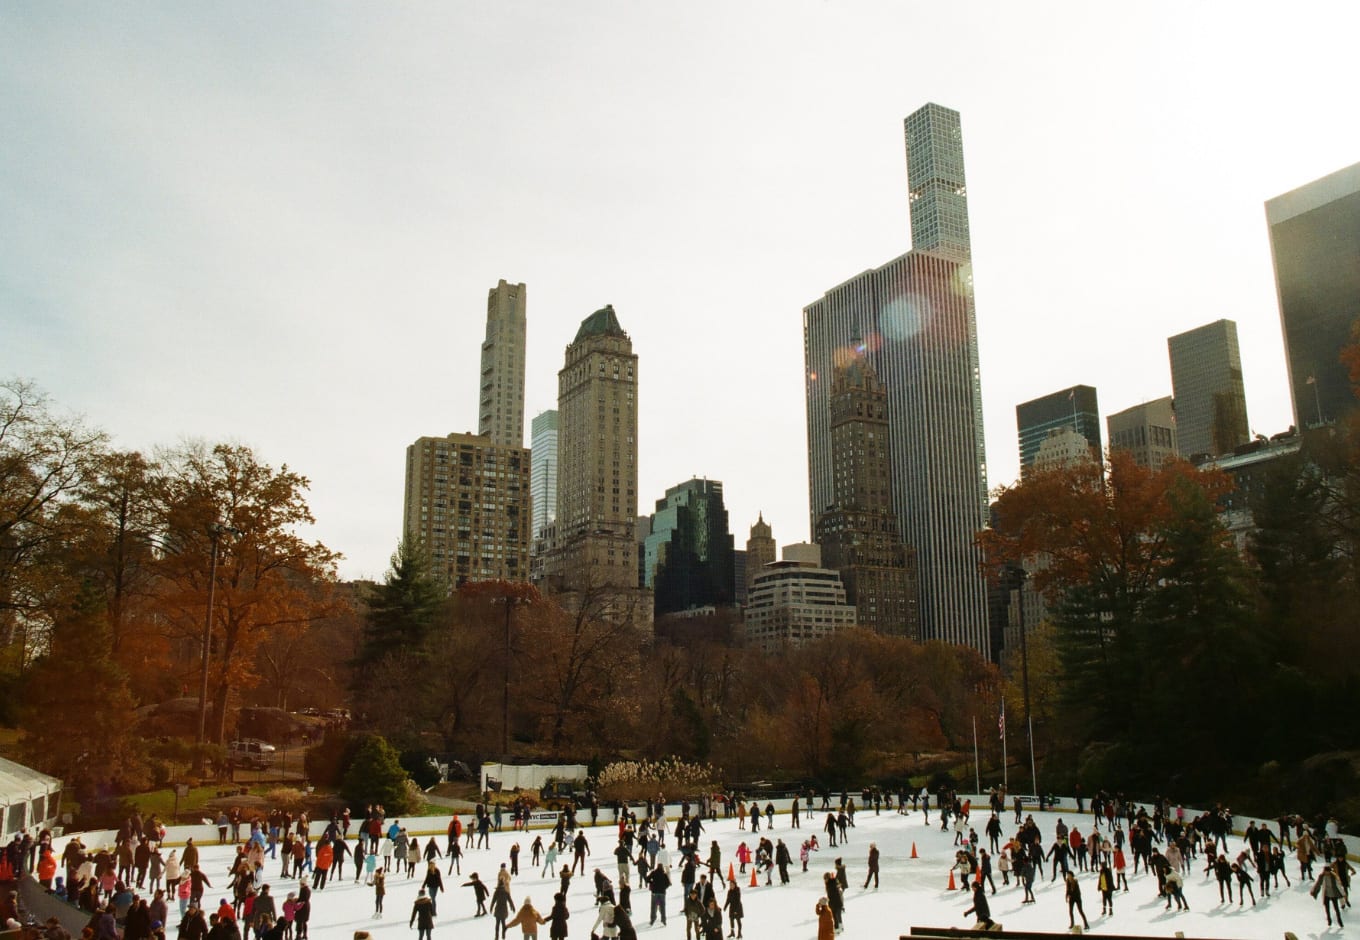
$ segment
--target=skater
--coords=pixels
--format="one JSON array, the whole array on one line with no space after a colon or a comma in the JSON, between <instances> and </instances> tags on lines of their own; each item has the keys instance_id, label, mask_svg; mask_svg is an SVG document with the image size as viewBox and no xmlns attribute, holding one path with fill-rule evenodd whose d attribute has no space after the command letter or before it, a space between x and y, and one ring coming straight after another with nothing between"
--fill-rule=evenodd
<instances>
[{"instance_id":1,"label":"skater","mask_svg":"<svg viewBox=\"0 0 1360 940\"><path fill-rule=\"evenodd\" d=\"M375 894L375 906L373 918L381 918L383 915L383 902L385 895L385 874L381 870L375 871L373 882Z\"/></svg>"},{"instance_id":2,"label":"skater","mask_svg":"<svg viewBox=\"0 0 1360 940\"><path fill-rule=\"evenodd\" d=\"M566 895L558 892L554 897L554 904L548 918L550 928L549 933L551 940L564 940L568 936L567 921L571 915L566 904Z\"/></svg>"},{"instance_id":3,"label":"skater","mask_svg":"<svg viewBox=\"0 0 1360 940\"><path fill-rule=\"evenodd\" d=\"M728 885L723 907L728 911L729 919L729 937L742 938L742 927L743 911L740 888L736 881L732 880Z\"/></svg>"},{"instance_id":4,"label":"skater","mask_svg":"<svg viewBox=\"0 0 1360 940\"><path fill-rule=\"evenodd\" d=\"M815 908L818 924L817 940L834 940L836 929L834 915L826 898L822 898L817 901Z\"/></svg>"},{"instance_id":5,"label":"skater","mask_svg":"<svg viewBox=\"0 0 1360 940\"><path fill-rule=\"evenodd\" d=\"M1103 864L1098 875L1098 889L1100 893L1102 902L1101 915L1113 915L1113 896L1115 885L1115 879L1108 864Z\"/></svg>"},{"instance_id":6,"label":"skater","mask_svg":"<svg viewBox=\"0 0 1360 940\"><path fill-rule=\"evenodd\" d=\"M426 875L422 883L422 889L427 891L431 904L432 914L437 917L437 894L444 890L444 884L437 865L432 862L427 865Z\"/></svg>"},{"instance_id":7,"label":"skater","mask_svg":"<svg viewBox=\"0 0 1360 940\"><path fill-rule=\"evenodd\" d=\"M508 882L498 882L491 896L490 907L494 922L494 940L504 940L507 932L507 919L511 913L515 911L516 906L509 892ZM604 936L613 936L607 932Z\"/></svg>"},{"instance_id":8,"label":"skater","mask_svg":"<svg viewBox=\"0 0 1360 940\"><path fill-rule=\"evenodd\" d=\"M414 903L408 927L417 926L417 940L432 940L432 932L434 921L434 912L432 902L426 895L425 889L421 888Z\"/></svg>"},{"instance_id":9,"label":"skater","mask_svg":"<svg viewBox=\"0 0 1360 940\"><path fill-rule=\"evenodd\" d=\"M877 890L879 886L879 851L876 846L876 843L871 842L869 848L867 864L868 866L868 872L863 888L868 889L871 880L874 885L874 889ZM993 886L993 894L996 890Z\"/></svg>"},{"instance_id":10,"label":"skater","mask_svg":"<svg viewBox=\"0 0 1360 940\"><path fill-rule=\"evenodd\" d=\"M600 905L595 922L591 929L591 935L601 937L605 940L612 940L618 936L618 927L616 921L616 907L610 900L604 900Z\"/></svg>"},{"instance_id":11,"label":"skater","mask_svg":"<svg viewBox=\"0 0 1360 940\"><path fill-rule=\"evenodd\" d=\"M1330 865L1323 865L1322 870L1310 892L1313 898L1321 897L1328 926L1332 925L1331 914L1335 912L1338 927L1343 927L1340 911L1340 907L1344 892L1341 882ZM1302 844L1304 839L1300 838L1298 843Z\"/></svg>"},{"instance_id":12,"label":"skater","mask_svg":"<svg viewBox=\"0 0 1360 940\"><path fill-rule=\"evenodd\" d=\"M537 940L537 926L546 923L546 919L534 908L530 898L525 897L514 918L507 922L506 927L520 926L524 940Z\"/></svg>"},{"instance_id":13,"label":"skater","mask_svg":"<svg viewBox=\"0 0 1360 940\"><path fill-rule=\"evenodd\" d=\"M1083 910L1080 886L1074 874L1070 871L1065 875L1066 885L1065 894L1069 911L1069 927L1075 927L1074 912L1081 914L1084 929L1089 931L1089 923Z\"/></svg>"},{"instance_id":14,"label":"skater","mask_svg":"<svg viewBox=\"0 0 1360 940\"><path fill-rule=\"evenodd\" d=\"M474 896L476 904L476 912L474 916L479 917L487 914L486 901L489 893L486 887L480 880L478 873L473 872L470 877L469 881L462 884L465 887L471 887L474 892Z\"/></svg>"},{"instance_id":15,"label":"skater","mask_svg":"<svg viewBox=\"0 0 1360 940\"><path fill-rule=\"evenodd\" d=\"M983 885L979 882L973 886L973 905L964 911L964 915L976 914L978 929L989 930L993 928L993 922L990 917L989 903Z\"/></svg>"}]
</instances>

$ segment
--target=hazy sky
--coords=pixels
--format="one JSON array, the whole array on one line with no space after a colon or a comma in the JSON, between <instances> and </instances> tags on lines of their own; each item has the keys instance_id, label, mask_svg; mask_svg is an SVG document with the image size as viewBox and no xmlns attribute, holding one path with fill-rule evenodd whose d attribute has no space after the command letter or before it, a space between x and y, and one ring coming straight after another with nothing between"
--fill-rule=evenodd
<instances>
[{"instance_id":1,"label":"hazy sky","mask_svg":"<svg viewBox=\"0 0 1360 940\"><path fill-rule=\"evenodd\" d=\"M342 575L379 577L400 535L405 447L419 436L476 430L477 374L487 292L500 278L528 284L527 419L556 403L556 374L581 318L611 302L640 357L640 511L693 475L722 479L738 548L761 509L781 544L808 537L801 309L831 287L909 248L902 118L930 100L962 111L991 485L1013 482L1018 470L1014 405L1077 382L1097 386L1103 415L1171 392L1166 337L1224 316L1238 321L1252 429L1269 435L1292 423L1262 202L1360 159L1354 47L1360 4L803 2L69 3L0 3L0 376L26 376L131 449L195 438L238 441L310 477L317 538L346 555Z\"/></svg>"}]
</instances>

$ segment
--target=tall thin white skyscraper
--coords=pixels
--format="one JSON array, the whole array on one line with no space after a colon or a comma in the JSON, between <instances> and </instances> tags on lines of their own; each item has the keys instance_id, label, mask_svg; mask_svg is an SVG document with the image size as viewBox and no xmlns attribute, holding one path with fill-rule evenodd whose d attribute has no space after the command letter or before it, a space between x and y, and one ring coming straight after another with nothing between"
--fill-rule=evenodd
<instances>
[{"instance_id":1,"label":"tall thin white skyscraper","mask_svg":"<svg viewBox=\"0 0 1360 940\"><path fill-rule=\"evenodd\" d=\"M918 554L920 636L971 646L990 656L986 587L979 570L975 536L987 521L987 481L962 142L958 112L929 103L905 120L913 251L837 286L804 309L810 508L812 522L835 503L829 387L837 364L849 359L856 338L887 391L893 500L903 541Z\"/></svg>"},{"instance_id":2,"label":"tall thin white skyscraper","mask_svg":"<svg viewBox=\"0 0 1360 940\"><path fill-rule=\"evenodd\" d=\"M544 527L555 520L557 503L558 421L558 410L552 409L542 412L533 418L531 424L531 455L532 534L535 538L543 531Z\"/></svg>"},{"instance_id":3,"label":"tall thin white skyscraper","mask_svg":"<svg viewBox=\"0 0 1360 940\"><path fill-rule=\"evenodd\" d=\"M479 390L479 434L490 437L495 444L520 448L524 446L524 401L527 291L525 284L508 284L503 278L488 294L486 334L481 351L481 366L478 378Z\"/></svg>"}]
</instances>

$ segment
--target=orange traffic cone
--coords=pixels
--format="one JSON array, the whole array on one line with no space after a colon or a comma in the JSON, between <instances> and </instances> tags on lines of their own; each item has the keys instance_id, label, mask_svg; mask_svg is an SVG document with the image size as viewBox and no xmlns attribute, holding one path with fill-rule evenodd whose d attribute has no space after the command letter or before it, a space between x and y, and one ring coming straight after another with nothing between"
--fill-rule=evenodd
<instances>
[{"instance_id":1,"label":"orange traffic cone","mask_svg":"<svg viewBox=\"0 0 1360 940\"><path fill-rule=\"evenodd\" d=\"M949 874L948 890L953 891L957 890L957 886L955 880L954 870L951 866Z\"/></svg>"},{"instance_id":2,"label":"orange traffic cone","mask_svg":"<svg viewBox=\"0 0 1360 940\"><path fill-rule=\"evenodd\" d=\"M728 875L727 879L729 883L735 883L735 871L733 863L729 862L729 868Z\"/></svg>"},{"instance_id":3,"label":"orange traffic cone","mask_svg":"<svg viewBox=\"0 0 1360 940\"><path fill-rule=\"evenodd\" d=\"M749 886L753 888L758 886L756 871L756 866L752 864L751 871L751 878Z\"/></svg>"},{"instance_id":4,"label":"orange traffic cone","mask_svg":"<svg viewBox=\"0 0 1360 940\"><path fill-rule=\"evenodd\" d=\"M917 851L916 843L913 841L911 848L911 853L910 858L915 859L919 858Z\"/></svg>"}]
</instances>

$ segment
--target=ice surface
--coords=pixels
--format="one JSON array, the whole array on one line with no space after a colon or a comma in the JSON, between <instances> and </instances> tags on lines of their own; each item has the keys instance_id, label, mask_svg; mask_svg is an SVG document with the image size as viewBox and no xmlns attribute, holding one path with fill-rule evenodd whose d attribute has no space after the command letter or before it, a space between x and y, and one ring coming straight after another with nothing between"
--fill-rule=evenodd
<instances>
[{"instance_id":1,"label":"ice surface","mask_svg":"<svg viewBox=\"0 0 1360 940\"><path fill-rule=\"evenodd\" d=\"M736 819L706 823L700 842L700 860L706 860L712 838L720 844L724 874L742 840L754 850L760 835L786 841L793 861L790 885L780 887L777 868L771 886L749 887L750 873L740 877L747 940L816 938L815 903L822 894L822 875L843 857L849 876L842 940L894 940L915 925L972 927L974 918L962 915L971 903L969 891L946 891L954 855L952 832L940 832L936 812L927 826L921 814L858 812L847 845L828 849L822 828L804 816L802 829L791 829L789 815L778 816L772 831L739 831ZM1310 884L1300 884L1293 854L1287 854L1287 872L1293 883L1253 906L1219 903L1217 884L1202 874L1200 860L1184 885L1190 912L1168 911L1156 892L1155 876L1129 874L1130 891L1115 894L1115 915L1101 916L1095 873L1079 873L1090 934L1119 934L1171 938L1179 931L1190 938L1278 939L1291 930L1301 939L1344 935L1338 927L1326 928L1321 902L1309 897ZM521 875L514 880L511 894L517 905L527 895L546 918L559 882L533 869L529 849L535 835L549 836L547 829L516 833L507 828L491 835L491 849L464 850L461 878L443 874L447 892L440 895L434 937L493 940L493 918L476 916L472 889L458 887L473 870L491 885L513 842L521 844ZM310 933L317 940L348 940L355 930L369 930L376 939L411 936L407 926L424 865L417 865L415 879L393 874L388 878L384 919L373 919L373 888L354 883L352 859L343 880L314 893ZM1037 904L1021 905L1022 891L994 874L998 892L990 898L992 918L1006 928L1066 932L1068 917L1061 878L1050 884L1047 870L1035 886ZM570 937L587 940L594 920L593 873L597 866L616 883L616 830L604 811L599 826L585 829L591 852L586 875L573 878L569 894ZM678 870L672 872L673 886L667 897L668 926L648 927L649 892L638 888L634 871L631 907L641 940L681 940L685 930ZM219 898L227 895L225 870L233 848L202 845L202 868L217 887L206 890L204 907L213 911ZM1048 845L1059 815L1085 833L1091 817L1059 813L1034 814ZM870 841L880 849L880 889L863 889ZM280 862L266 862L266 879L279 903L297 883L277 878ZM801 841L816 832L824 843L803 874L797 855ZM1003 840L1015 831L1011 813L1003 814ZM981 835L987 816L974 812L971 822ZM1234 856L1243 846L1239 836L1231 839L1228 849ZM520 940L519 928L511 928L511 940ZM441 833L437 841L442 851L448 839ZM420 820L408 821L414 836ZM910 858L914 842L919 858Z\"/></svg>"}]
</instances>

